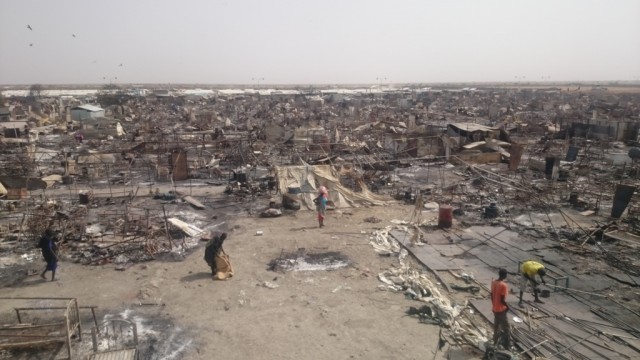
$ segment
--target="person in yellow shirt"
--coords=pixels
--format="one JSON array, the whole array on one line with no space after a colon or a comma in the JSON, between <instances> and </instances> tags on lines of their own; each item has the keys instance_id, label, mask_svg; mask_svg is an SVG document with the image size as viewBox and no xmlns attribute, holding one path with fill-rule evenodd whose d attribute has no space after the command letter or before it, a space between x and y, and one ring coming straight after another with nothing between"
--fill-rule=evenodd
<instances>
[{"instance_id":1,"label":"person in yellow shirt","mask_svg":"<svg viewBox=\"0 0 640 360\"><path fill-rule=\"evenodd\" d=\"M544 278L546 271L544 265L535 261L530 260L521 264L520 271L521 275L519 301L518 305L522 307L523 298L523 294L529 284L532 286L535 299L534 302L544 304L538 297L539 290L538 286L539 284L536 279L536 275L538 276L542 284L546 284Z\"/></svg>"}]
</instances>

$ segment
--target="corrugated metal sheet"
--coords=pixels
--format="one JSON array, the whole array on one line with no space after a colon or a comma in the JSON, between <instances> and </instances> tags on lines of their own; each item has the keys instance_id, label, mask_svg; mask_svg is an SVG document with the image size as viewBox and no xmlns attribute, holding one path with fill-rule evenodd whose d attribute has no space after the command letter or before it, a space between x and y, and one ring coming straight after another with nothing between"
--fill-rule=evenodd
<instances>
[{"instance_id":1,"label":"corrugated metal sheet","mask_svg":"<svg viewBox=\"0 0 640 360\"><path fill-rule=\"evenodd\" d=\"M8 129L23 129L28 125L28 121L6 121L4 122L0 122L0 127Z\"/></svg>"},{"instance_id":2,"label":"corrugated metal sheet","mask_svg":"<svg viewBox=\"0 0 640 360\"><path fill-rule=\"evenodd\" d=\"M7 190L11 188L16 189L39 190L46 189L47 185L43 180L35 178L29 178L18 176L0 176L0 181Z\"/></svg>"},{"instance_id":3,"label":"corrugated metal sheet","mask_svg":"<svg viewBox=\"0 0 640 360\"><path fill-rule=\"evenodd\" d=\"M92 105L88 104L84 104L86 105L77 106L71 109L72 110L84 110L92 112L103 111L103 109L97 106Z\"/></svg>"},{"instance_id":4,"label":"corrugated metal sheet","mask_svg":"<svg viewBox=\"0 0 640 360\"><path fill-rule=\"evenodd\" d=\"M128 349L126 350L120 350L90 355L89 360L137 360L137 349Z\"/></svg>"},{"instance_id":5,"label":"corrugated metal sheet","mask_svg":"<svg viewBox=\"0 0 640 360\"><path fill-rule=\"evenodd\" d=\"M93 153L95 154L83 155L79 155L77 159L77 164L108 164L106 163L112 164L116 162L116 158L114 154L109 154Z\"/></svg>"},{"instance_id":6,"label":"corrugated metal sheet","mask_svg":"<svg viewBox=\"0 0 640 360\"><path fill-rule=\"evenodd\" d=\"M471 132L480 131L486 132L493 131L497 130L497 129L482 125L473 123L453 123L448 125L451 126L463 131Z\"/></svg>"}]
</instances>

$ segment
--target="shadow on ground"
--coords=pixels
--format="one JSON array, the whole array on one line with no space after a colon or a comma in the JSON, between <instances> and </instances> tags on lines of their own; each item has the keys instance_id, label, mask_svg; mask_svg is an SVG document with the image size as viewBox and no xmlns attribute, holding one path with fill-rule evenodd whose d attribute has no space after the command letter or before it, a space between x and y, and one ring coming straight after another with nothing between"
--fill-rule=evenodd
<instances>
[{"instance_id":1,"label":"shadow on ground","mask_svg":"<svg viewBox=\"0 0 640 360\"><path fill-rule=\"evenodd\" d=\"M290 231L300 231L309 230L318 229L318 226L309 226L309 227L291 228Z\"/></svg>"},{"instance_id":2,"label":"shadow on ground","mask_svg":"<svg viewBox=\"0 0 640 360\"><path fill-rule=\"evenodd\" d=\"M209 272L198 272L200 273L196 273L185 276L180 279L181 282L191 282L195 281L208 279L209 281L212 277L212 274Z\"/></svg>"}]
</instances>

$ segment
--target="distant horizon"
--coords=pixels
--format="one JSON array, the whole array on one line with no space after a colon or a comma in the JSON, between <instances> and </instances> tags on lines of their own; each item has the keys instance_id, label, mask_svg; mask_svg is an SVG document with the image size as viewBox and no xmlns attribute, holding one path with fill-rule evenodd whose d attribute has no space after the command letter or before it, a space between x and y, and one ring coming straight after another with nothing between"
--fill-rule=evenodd
<instances>
[{"instance_id":1,"label":"distant horizon","mask_svg":"<svg viewBox=\"0 0 640 360\"><path fill-rule=\"evenodd\" d=\"M106 85L112 85L120 87L125 86L188 86L192 87L196 86L217 87L241 87L249 89L265 89L271 87L275 88L280 87L308 87L329 86L362 87L417 86L471 85L570 85L574 84L587 85L640 85L640 80L580 80L546 81L531 81L523 80L521 81L460 81L438 82L420 82L386 83L297 83L264 83L259 85L248 83L200 83L178 82L172 83L158 82L142 83L138 82L124 83L40 83L37 82L28 84L0 84L0 88L5 89L17 87L22 88L28 88L34 85L40 85L44 87L90 87L102 88Z\"/></svg>"}]
</instances>

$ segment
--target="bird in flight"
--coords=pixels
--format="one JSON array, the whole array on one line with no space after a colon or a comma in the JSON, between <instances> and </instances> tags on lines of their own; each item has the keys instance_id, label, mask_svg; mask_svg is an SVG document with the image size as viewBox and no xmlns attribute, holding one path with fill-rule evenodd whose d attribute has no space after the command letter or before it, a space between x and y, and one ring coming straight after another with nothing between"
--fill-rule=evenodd
<instances>
[{"instance_id":1,"label":"bird in flight","mask_svg":"<svg viewBox=\"0 0 640 360\"><path fill-rule=\"evenodd\" d=\"M75 34L71 34L73 35L71 36L75 38L77 36Z\"/></svg>"},{"instance_id":2,"label":"bird in flight","mask_svg":"<svg viewBox=\"0 0 640 360\"><path fill-rule=\"evenodd\" d=\"M33 30L31 26L29 25L27 25L27 28L32 31Z\"/></svg>"},{"instance_id":3,"label":"bird in flight","mask_svg":"<svg viewBox=\"0 0 640 360\"><path fill-rule=\"evenodd\" d=\"M33 43L30 43L29 46L32 47L33 47Z\"/></svg>"},{"instance_id":4,"label":"bird in flight","mask_svg":"<svg viewBox=\"0 0 640 360\"><path fill-rule=\"evenodd\" d=\"M121 63L120 62L119 67L122 67L124 65Z\"/></svg>"}]
</instances>

